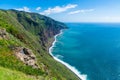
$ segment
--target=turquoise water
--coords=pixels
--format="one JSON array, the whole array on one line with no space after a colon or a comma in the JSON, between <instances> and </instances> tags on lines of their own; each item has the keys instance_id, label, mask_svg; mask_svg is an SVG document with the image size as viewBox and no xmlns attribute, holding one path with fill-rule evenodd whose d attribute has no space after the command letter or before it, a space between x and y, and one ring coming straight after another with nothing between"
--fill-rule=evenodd
<instances>
[{"instance_id":1,"label":"turquoise water","mask_svg":"<svg viewBox=\"0 0 120 80\"><path fill-rule=\"evenodd\" d=\"M66 25L70 28L66 30L63 30L63 32L61 35L57 36L57 41L54 46L52 51L53 55L57 57L63 61L68 63L73 66L83 74L86 74L88 80L120 80L120 24L115 23L117 24L97 23L70 23Z\"/></svg>"}]
</instances>

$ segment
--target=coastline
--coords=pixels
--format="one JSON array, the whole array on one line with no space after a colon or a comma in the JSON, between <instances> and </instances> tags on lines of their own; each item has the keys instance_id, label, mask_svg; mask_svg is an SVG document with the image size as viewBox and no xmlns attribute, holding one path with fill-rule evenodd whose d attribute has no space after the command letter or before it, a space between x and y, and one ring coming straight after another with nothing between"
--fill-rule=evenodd
<instances>
[{"instance_id":1,"label":"coastline","mask_svg":"<svg viewBox=\"0 0 120 80\"><path fill-rule=\"evenodd\" d=\"M81 74L76 68L65 62L59 59L52 54L52 50L54 46L57 41L57 39L56 41L57 36L61 35L63 32L63 30L60 30L60 33L55 35L54 37L54 41L52 42L50 48L49 46L49 50L48 50L50 55L57 61L64 65L70 70L77 76L79 76L77 77L81 80L87 80L87 75Z\"/></svg>"}]
</instances>

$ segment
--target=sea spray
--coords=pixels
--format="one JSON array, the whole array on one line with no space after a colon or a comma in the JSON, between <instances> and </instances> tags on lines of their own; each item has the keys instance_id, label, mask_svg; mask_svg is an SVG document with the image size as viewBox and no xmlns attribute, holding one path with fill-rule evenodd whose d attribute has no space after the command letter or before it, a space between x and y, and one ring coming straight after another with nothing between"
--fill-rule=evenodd
<instances>
[{"instance_id":1,"label":"sea spray","mask_svg":"<svg viewBox=\"0 0 120 80\"><path fill-rule=\"evenodd\" d=\"M63 30L60 30L60 33L54 36L54 40L55 39L53 43L51 44L53 45L49 48L49 52L52 57L57 61L63 64L64 65L77 75L80 79L85 80L87 80L87 75L81 74L76 68L65 62L61 60L57 57L52 54L53 47L54 47L56 42L58 41L56 40L57 36L61 35L63 32Z\"/></svg>"}]
</instances>

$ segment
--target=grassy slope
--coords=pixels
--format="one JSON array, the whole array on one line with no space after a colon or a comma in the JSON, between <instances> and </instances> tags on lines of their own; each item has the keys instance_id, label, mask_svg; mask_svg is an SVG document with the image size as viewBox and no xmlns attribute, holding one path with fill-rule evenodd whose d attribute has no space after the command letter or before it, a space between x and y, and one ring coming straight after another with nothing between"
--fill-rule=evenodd
<instances>
[{"instance_id":1,"label":"grassy slope","mask_svg":"<svg viewBox=\"0 0 120 80\"><path fill-rule=\"evenodd\" d=\"M45 19L48 17L44 17L46 18L42 20L38 18L34 18L36 19L35 23L39 23L39 25L36 25L36 27L30 25L26 19L26 16L28 16L29 18L28 20L32 20L34 19L29 17L35 14L30 15L32 14L26 13L24 11L24 16L22 12L20 15L22 15L21 18L22 19L24 19L21 22L17 19L19 18L16 14L16 12L12 11L1 11L0 9L0 28L5 28L11 37L11 39L9 40L0 40L0 66L1 66L14 70L20 71L28 75L44 76L44 78L54 80L54 79L61 80L78 80L78 77L63 65L60 63L59 63L52 58L44 48L42 42L43 37L46 37L45 32L42 32L42 30L46 31L44 30L48 29L50 33L51 31L52 30L48 28L51 26L46 26L46 24L49 25L50 23L46 23L45 25ZM38 63L41 68L40 70L32 69L31 67L24 65L21 61L17 60L15 56L14 57L13 52L10 48L9 50L9 46L22 46L30 48L35 54L37 58ZM43 35L35 35L40 31L34 32L39 29L40 29L42 33L41 34ZM56 25L53 21L51 23L54 23L51 25ZM52 20L50 19L47 21L49 22ZM30 26L32 27L27 27L26 25ZM44 64L45 67L44 68L42 64ZM48 35L51 36L53 37L53 35ZM54 30L55 28L51 29ZM37 13L36 17L38 15ZM22 23L23 22L24 22L26 23ZM19 11L18 13L20 13ZM24 24L24 26L22 25ZM57 27L59 26L55 26Z\"/></svg>"},{"instance_id":2,"label":"grassy slope","mask_svg":"<svg viewBox=\"0 0 120 80\"><path fill-rule=\"evenodd\" d=\"M45 78L38 76L40 77L35 78L37 77L29 76L23 73L18 71L12 70L6 68L0 67L0 80L43 80Z\"/></svg>"},{"instance_id":3,"label":"grassy slope","mask_svg":"<svg viewBox=\"0 0 120 80\"><path fill-rule=\"evenodd\" d=\"M27 75L19 71L13 70L8 69L3 67L0 67L0 80L43 80L45 79L41 76L38 77ZM46 79L47 79L47 78L46 77Z\"/></svg>"}]
</instances>

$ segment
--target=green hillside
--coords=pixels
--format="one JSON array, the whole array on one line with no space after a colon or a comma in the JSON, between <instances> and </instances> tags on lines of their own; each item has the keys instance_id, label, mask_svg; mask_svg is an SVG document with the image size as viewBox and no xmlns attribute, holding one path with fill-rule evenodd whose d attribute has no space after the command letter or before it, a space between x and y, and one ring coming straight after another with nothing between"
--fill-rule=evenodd
<instances>
[{"instance_id":1,"label":"green hillside","mask_svg":"<svg viewBox=\"0 0 120 80\"><path fill-rule=\"evenodd\" d=\"M60 63L56 61L49 55L48 51L49 45L50 47L52 40L53 42L53 36L58 33L59 33L61 29L65 29L67 28L66 25L60 22L54 20L48 17L35 13L30 13L21 11L11 10L0 10L0 67L0 80L15 80L14 78L20 78L16 80L23 80L24 79L19 77L21 76L25 76L24 80L33 80L33 78L37 80L37 78L40 80L79 80L79 78L72 72L63 65ZM23 62L17 57L15 56L16 50L16 48L27 48L31 50L36 57L36 62L39 67L40 68L34 68L31 66L27 65ZM11 76L12 74L16 74L15 76ZM6 78L4 78L4 77L6 73ZM7 73L8 71L8 75Z\"/></svg>"},{"instance_id":2,"label":"green hillside","mask_svg":"<svg viewBox=\"0 0 120 80\"><path fill-rule=\"evenodd\" d=\"M17 71L14 70L14 71L6 68L0 67L0 80L41 80L45 79L41 76L37 77L31 76L29 76L21 72Z\"/></svg>"}]
</instances>

